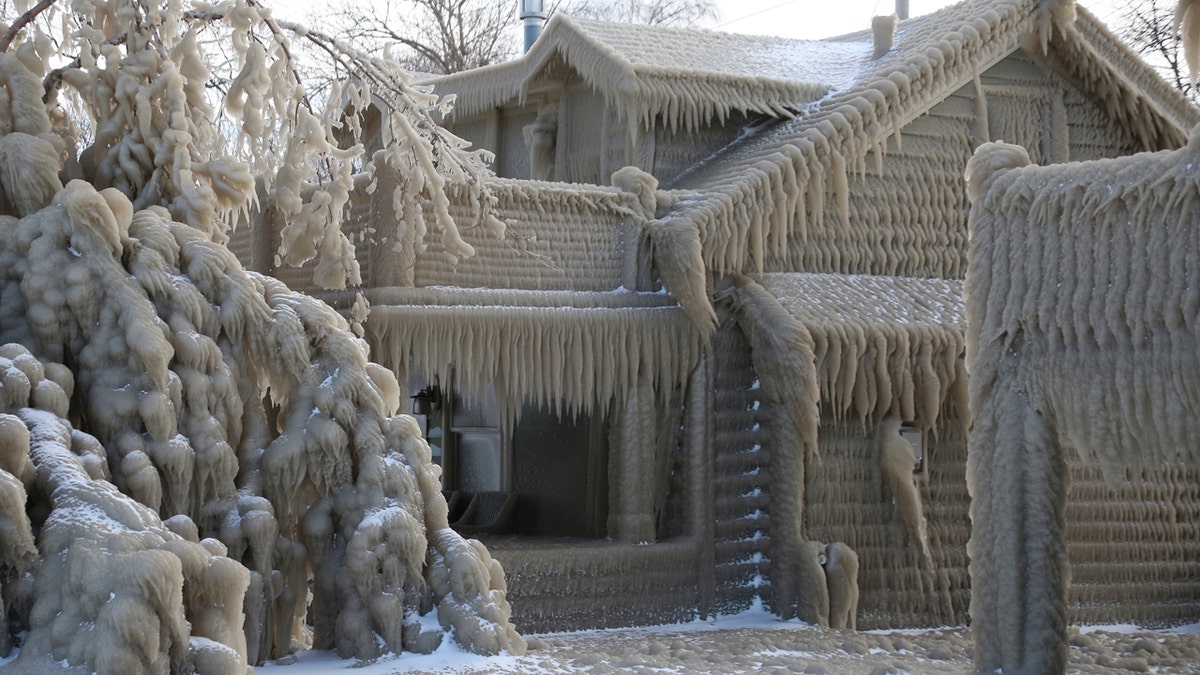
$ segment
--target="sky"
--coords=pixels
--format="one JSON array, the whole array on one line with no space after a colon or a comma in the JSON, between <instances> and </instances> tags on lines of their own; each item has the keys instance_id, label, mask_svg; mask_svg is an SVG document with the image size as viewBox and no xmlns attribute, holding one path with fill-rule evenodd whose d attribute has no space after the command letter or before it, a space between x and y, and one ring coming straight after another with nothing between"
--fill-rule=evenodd
<instances>
[{"instance_id":1,"label":"sky","mask_svg":"<svg viewBox=\"0 0 1200 675\"><path fill-rule=\"evenodd\" d=\"M895 12L895 0L717 0L722 16L713 27L718 30L741 33L774 35L804 39L818 39L868 29L873 16L890 14ZM1106 20L1119 16L1119 7L1128 3L1112 0L1080 0L1080 4L1090 9L1099 17ZM926 14L955 3L958 0L909 0L910 17Z\"/></svg>"},{"instance_id":2,"label":"sky","mask_svg":"<svg viewBox=\"0 0 1200 675\"><path fill-rule=\"evenodd\" d=\"M872 16L890 14L895 11L895 0L716 0L721 16L714 22L706 22L703 26L726 32L780 36L801 39L818 39L868 29ZM277 15L304 22L310 7L324 7L330 5L330 0L267 0L268 5L274 7ZM1123 7L1128 5L1128 0L1077 0L1100 18L1110 22L1119 17ZM952 4L959 0L909 0L910 17L926 14ZM515 18L517 1L513 0ZM518 41L521 35L517 31L514 35Z\"/></svg>"}]
</instances>

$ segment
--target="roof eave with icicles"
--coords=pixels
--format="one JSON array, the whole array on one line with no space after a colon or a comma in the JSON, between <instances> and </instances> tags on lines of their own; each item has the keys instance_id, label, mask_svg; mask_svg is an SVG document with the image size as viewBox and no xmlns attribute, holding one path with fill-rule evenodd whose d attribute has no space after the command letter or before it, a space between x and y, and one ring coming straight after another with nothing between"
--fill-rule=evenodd
<instances>
[{"instance_id":1,"label":"roof eave with icicles","mask_svg":"<svg viewBox=\"0 0 1200 675\"><path fill-rule=\"evenodd\" d=\"M1200 109L1163 78L1151 73L1145 61L1108 30L1104 24L1084 8L1079 6L1077 19L1070 30L1057 30L1045 53L1038 54L1050 67L1081 87L1118 124L1130 130L1136 139L1148 150L1162 150L1178 148L1186 142L1188 131L1200 121ZM1131 84L1136 81L1138 92Z\"/></svg>"},{"instance_id":2,"label":"roof eave with icicles","mask_svg":"<svg viewBox=\"0 0 1200 675\"><path fill-rule=\"evenodd\" d=\"M644 128L650 128L659 116L670 131L694 132L714 120L722 126L733 112L761 114L790 120L807 103L828 95L832 89L829 85L764 77L747 78L726 74L708 73L702 78L697 78L696 73L675 70L638 68L636 72L637 84L633 101L610 101L623 114L639 121ZM676 83L688 83L684 87Z\"/></svg>"},{"instance_id":3,"label":"roof eave with icicles","mask_svg":"<svg viewBox=\"0 0 1200 675\"><path fill-rule=\"evenodd\" d=\"M966 334L961 281L860 275L779 273L762 275L761 285L791 316L812 346L814 371L786 375L810 377L819 389L819 401L836 415L863 420L893 416L932 430L946 409L959 421L967 418L967 394L964 357Z\"/></svg>"},{"instance_id":4,"label":"roof eave with icicles","mask_svg":"<svg viewBox=\"0 0 1200 675\"><path fill-rule=\"evenodd\" d=\"M1084 12L1085 34L1045 25L1059 16L1037 0L1003 0L964 20L958 27L941 33L938 42L918 51L913 45L897 45L902 57L885 57L877 70L859 79L858 84L829 95L792 122L771 133L781 136L778 145L767 152L760 152L705 185L692 186L704 197L685 201L648 227L652 241L656 231L689 232L699 239L702 265L692 260L682 266L687 273L664 279L699 326L711 325L712 311L705 288L706 274L740 271L749 266L761 273L767 256L784 257L790 237L806 238L809 216L822 223L828 193L845 218L849 206L847 171L864 168L867 154L873 150L879 159L886 140L934 104L973 80L980 72L1018 49L1033 36L1052 29L1051 51L1064 41L1072 47L1081 72L1094 65L1091 80L1103 80L1110 63L1092 57L1091 40L1098 40L1106 50L1119 52L1117 41L1106 31L1097 31L1094 17ZM1134 104L1131 108L1152 117L1148 122L1122 113L1117 119L1145 132L1137 135L1164 141L1182 139L1194 112L1178 104L1179 95L1155 87L1150 94L1171 102L1171 116L1152 103ZM1140 100L1126 78L1112 83L1121 99ZM656 247L656 258L686 247ZM660 269L673 263L658 258ZM902 27L897 42L906 36ZM941 11L963 11L961 7Z\"/></svg>"},{"instance_id":5,"label":"roof eave with icicles","mask_svg":"<svg viewBox=\"0 0 1200 675\"><path fill-rule=\"evenodd\" d=\"M557 56L574 69L591 88L604 94L610 105L624 106L630 98L636 96L639 89L638 76L634 65L618 52L581 29L576 21L567 15L559 13L553 17L538 44L542 49L530 51L524 78L519 87L520 100L524 100L541 73ZM494 99L489 107L501 107L509 99Z\"/></svg>"},{"instance_id":6,"label":"roof eave with icicles","mask_svg":"<svg viewBox=\"0 0 1200 675\"><path fill-rule=\"evenodd\" d=\"M604 413L612 402L621 400L646 377L662 398L684 385L706 349L706 339L669 295L631 292L596 293L515 291L449 288L403 289L378 289L365 330L375 358L392 368L443 376L453 368L458 388L470 399L493 387L507 406L505 413L515 419L523 403L542 405L561 414Z\"/></svg>"},{"instance_id":7,"label":"roof eave with icicles","mask_svg":"<svg viewBox=\"0 0 1200 675\"><path fill-rule=\"evenodd\" d=\"M456 99L453 115L460 120L514 101L524 102L541 84L540 75L559 58L576 71L587 85L604 96L607 103L628 119L649 127L659 116L669 129L692 131L714 121L722 123L734 112L753 113L789 118L805 105L826 95L831 89L830 84L761 76L742 76L731 73L705 72L701 78L696 71L634 64L618 50L604 43L567 14L556 14L549 23L541 38L524 57L511 62L438 77L427 81L439 93L453 93Z\"/></svg>"}]
</instances>

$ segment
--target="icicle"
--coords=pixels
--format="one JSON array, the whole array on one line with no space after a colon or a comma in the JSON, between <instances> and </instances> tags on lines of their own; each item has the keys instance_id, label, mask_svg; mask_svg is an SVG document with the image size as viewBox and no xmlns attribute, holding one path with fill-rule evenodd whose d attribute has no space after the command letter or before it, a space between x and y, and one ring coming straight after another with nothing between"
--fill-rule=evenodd
<instances>
[{"instance_id":1,"label":"icicle","mask_svg":"<svg viewBox=\"0 0 1200 675\"><path fill-rule=\"evenodd\" d=\"M1185 58L1189 70L1191 86L1195 87L1200 76L1200 3L1195 0L1178 0L1173 25L1173 33L1179 34L1183 43Z\"/></svg>"},{"instance_id":2,"label":"icicle","mask_svg":"<svg viewBox=\"0 0 1200 675\"><path fill-rule=\"evenodd\" d=\"M900 433L900 418L885 418L879 425L880 466L882 475L891 489L895 506L911 545L917 550L919 560L923 568L929 570L933 569L933 562L926 522L919 489L915 483L913 470L916 465L916 457L910 444Z\"/></svg>"},{"instance_id":3,"label":"icicle","mask_svg":"<svg viewBox=\"0 0 1200 675\"><path fill-rule=\"evenodd\" d=\"M834 194L837 201L840 216L843 224L849 224L849 188L845 158L841 153L834 151L831 155L831 169L834 181Z\"/></svg>"},{"instance_id":4,"label":"icicle","mask_svg":"<svg viewBox=\"0 0 1200 675\"><path fill-rule=\"evenodd\" d=\"M988 116L988 104L985 92L981 81L978 63L972 63L972 81L975 92L976 128L977 130L976 135L982 143L990 142L990 130Z\"/></svg>"}]
</instances>

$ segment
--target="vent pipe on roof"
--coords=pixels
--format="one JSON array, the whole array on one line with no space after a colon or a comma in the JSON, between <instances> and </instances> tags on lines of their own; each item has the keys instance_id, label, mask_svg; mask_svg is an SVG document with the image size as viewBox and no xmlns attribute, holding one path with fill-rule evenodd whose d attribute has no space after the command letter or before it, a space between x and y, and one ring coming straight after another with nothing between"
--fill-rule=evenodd
<instances>
[{"instance_id":1,"label":"vent pipe on roof","mask_svg":"<svg viewBox=\"0 0 1200 675\"><path fill-rule=\"evenodd\" d=\"M909 18L909 0L896 0L896 15L899 20L904 20Z\"/></svg>"},{"instance_id":2,"label":"vent pipe on roof","mask_svg":"<svg viewBox=\"0 0 1200 675\"><path fill-rule=\"evenodd\" d=\"M543 0L520 0L519 7L519 16L524 25L524 52L528 52L539 36L546 18Z\"/></svg>"},{"instance_id":3,"label":"vent pipe on roof","mask_svg":"<svg viewBox=\"0 0 1200 675\"><path fill-rule=\"evenodd\" d=\"M897 15L889 15L887 16L877 16L872 18L872 27L874 51L873 58L878 59L892 50L897 23Z\"/></svg>"}]
</instances>

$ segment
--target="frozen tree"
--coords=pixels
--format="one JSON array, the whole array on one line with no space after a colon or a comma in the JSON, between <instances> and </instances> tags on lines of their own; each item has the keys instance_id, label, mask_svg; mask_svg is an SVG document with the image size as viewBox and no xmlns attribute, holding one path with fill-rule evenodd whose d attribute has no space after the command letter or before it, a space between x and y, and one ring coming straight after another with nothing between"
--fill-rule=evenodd
<instances>
[{"instance_id":1,"label":"frozen tree","mask_svg":"<svg viewBox=\"0 0 1200 675\"><path fill-rule=\"evenodd\" d=\"M369 362L366 346L334 310L271 279L245 271L223 243L229 228L251 209L270 204L287 222L279 255L293 263L318 258L317 275L328 287L359 282L352 247L338 228L360 146L338 147L332 140L339 124L357 130L353 113L378 96L394 111L384 124L385 149L375 158L403 177L393 200L423 225L419 204L429 204L449 249L470 255L447 211L446 187L458 183L488 217L480 161L431 121L441 102L412 86L394 61L366 56L329 37L276 19L256 0L184 7L181 0L43 0L32 7L19 3L0 30L0 617L0 657L19 647L18 668L40 673L58 661L101 673L233 672L308 645L366 659L387 651L431 651L449 631L464 646L481 654L525 649L509 620L502 570L482 546L449 530L436 469L412 419L396 416L400 388L391 372ZM312 42L341 74L323 110L307 96L292 55L295 39Z\"/></svg>"},{"instance_id":2,"label":"frozen tree","mask_svg":"<svg viewBox=\"0 0 1200 675\"><path fill-rule=\"evenodd\" d=\"M510 0L383 0L367 4L347 1L330 14L338 36L355 44L394 45L399 47L397 57L409 69L428 73L446 74L502 62L518 55L521 34L515 3ZM671 25L691 25L718 16L714 0L621 0L617 2L575 0L545 3L550 12L560 11L587 18L619 22Z\"/></svg>"},{"instance_id":3,"label":"frozen tree","mask_svg":"<svg viewBox=\"0 0 1200 675\"><path fill-rule=\"evenodd\" d=\"M398 45L397 58L410 70L442 74L451 73L505 61L518 54L516 5L510 0L387 0L367 5L347 0L332 14L338 36L346 40L373 45Z\"/></svg>"},{"instance_id":4,"label":"frozen tree","mask_svg":"<svg viewBox=\"0 0 1200 675\"><path fill-rule=\"evenodd\" d=\"M718 8L713 0L576 0L562 5L561 10L575 16L608 21L654 25L673 25L690 26L719 16Z\"/></svg>"},{"instance_id":5,"label":"frozen tree","mask_svg":"<svg viewBox=\"0 0 1200 675\"><path fill-rule=\"evenodd\" d=\"M1189 5L1168 0L1141 0L1131 3L1123 13L1118 31L1121 36L1139 54L1160 70L1168 81L1194 101L1200 101L1200 97L1189 74L1189 63L1185 56L1181 31L1196 30L1184 19L1190 15L1195 15L1196 11L1186 12Z\"/></svg>"}]
</instances>

